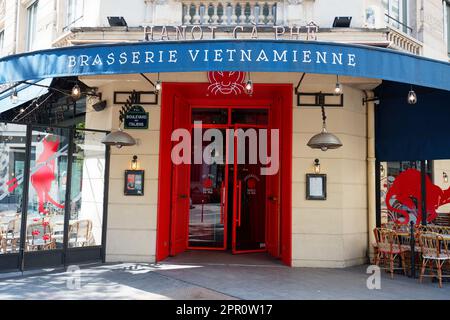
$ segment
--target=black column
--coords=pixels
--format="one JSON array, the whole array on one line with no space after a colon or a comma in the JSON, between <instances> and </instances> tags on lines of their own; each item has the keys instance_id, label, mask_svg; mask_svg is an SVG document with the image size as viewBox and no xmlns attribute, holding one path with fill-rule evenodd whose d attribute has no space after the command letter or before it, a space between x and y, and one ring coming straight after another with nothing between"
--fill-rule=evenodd
<instances>
[{"instance_id":1,"label":"black column","mask_svg":"<svg viewBox=\"0 0 450 320\"><path fill-rule=\"evenodd\" d=\"M376 191L375 189L376 197L376 225L377 227L381 227L381 186L380 165L380 161L376 160L375 163L375 185ZM388 168L385 168L385 173L387 169Z\"/></svg>"},{"instance_id":2,"label":"black column","mask_svg":"<svg viewBox=\"0 0 450 320\"><path fill-rule=\"evenodd\" d=\"M68 239L69 226L71 210L71 188L73 159L74 147L74 136L75 132L74 129L69 129L69 141L67 161L67 177L66 182L65 203L64 218L63 241L63 263L66 267L67 255L68 243L69 237Z\"/></svg>"},{"instance_id":3,"label":"black column","mask_svg":"<svg viewBox=\"0 0 450 320\"><path fill-rule=\"evenodd\" d=\"M24 270L24 258L26 247L26 240L27 218L28 205L29 183L30 175L31 155L32 133L32 127L28 124L26 133L25 156L24 170L23 175L23 188L21 206L22 206L21 219L20 242L19 268L22 273Z\"/></svg>"},{"instance_id":4,"label":"black column","mask_svg":"<svg viewBox=\"0 0 450 320\"><path fill-rule=\"evenodd\" d=\"M422 200L420 206L421 204L422 214L422 222L421 220L422 225L427 225L427 220L426 199L426 185L427 169L426 160L422 160L421 162L420 160L421 172L421 190Z\"/></svg>"}]
</instances>

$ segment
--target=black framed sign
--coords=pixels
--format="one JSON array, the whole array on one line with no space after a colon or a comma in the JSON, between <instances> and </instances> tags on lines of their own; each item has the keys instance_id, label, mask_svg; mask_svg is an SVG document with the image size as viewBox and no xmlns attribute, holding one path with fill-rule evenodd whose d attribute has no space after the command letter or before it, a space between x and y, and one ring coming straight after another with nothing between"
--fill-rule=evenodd
<instances>
[{"instance_id":1,"label":"black framed sign","mask_svg":"<svg viewBox=\"0 0 450 320\"><path fill-rule=\"evenodd\" d=\"M326 186L326 181L327 179L325 174L307 174L306 177L306 199L309 200L326 200L327 195Z\"/></svg>"},{"instance_id":2,"label":"black framed sign","mask_svg":"<svg viewBox=\"0 0 450 320\"><path fill-rule=\"evenodd\" d=\"M149 117L149 113L145 111L143 107L139 105L135 105L125 114L124 121L124 128L127 129L148 129Z\"/></svg>"},{"instance_id":3,"label":"black framed sign","mask_svg":"<svg viewBox=\"0 0 450 320\"><path fill-rule=\"evenodd\" d=\"M144 194L144 170L127 170L125 171L124 190L124 194L126 195L139 196L143 196Z\"/></svg>"}]
</instances>

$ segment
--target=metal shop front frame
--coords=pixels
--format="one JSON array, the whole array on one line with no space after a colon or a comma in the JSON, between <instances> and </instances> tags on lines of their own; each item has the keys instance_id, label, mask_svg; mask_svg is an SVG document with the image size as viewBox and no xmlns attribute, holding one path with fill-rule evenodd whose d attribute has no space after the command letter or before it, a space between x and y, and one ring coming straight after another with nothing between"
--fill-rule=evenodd
<instances>
[{"instance_id":1,"label":"metal shop front frame","mask_svg":"<svg viewBox=\"0 0 450 320\"><path fill-rule=\"evenodd\" d=\"M78 263L95 262L105 262L105 254L108 196L108 184L110 156L110 150L108 146L104 146L104 160L103 177L98 178L103 181L102 206L99 210L100 214L98 218L102 227L95 230L101 243L91 245L87 241L78 246L73 246L73 234L69 234L70 219L73 207L71 189L72 189L74 162L74 153L79 152L75 139L81 134L83 138L87 135L107 134L107 131L61 127L36 125L19 123L2 122L2 126L21 126L25 128L24 147L23 168L23 176L8 181L10 191L14 183L22 185L21 199L17 201L18 206L17 215L20 219L20 232L17 239L18 248L9 252L5 249L0 255L0 271L17 270L23 271L28 269L50 267L60 267ZM63 196L64 202L60 203L63 220L57 223L63 226L62 232L59 236L61 242L56 246L50 249L38 250L30 250L30 234L27 234L28 222L37 220L37 218L30 220L32 214L29 210L30 184L36 183L33 179L33 174L43 167L47 168L48 163L51 159L39 165L36 153L36 147L32 147L34 132L67 132L68 143L64 153L66 165L66 171L64 175L65 191L58 190ZM6 131L0 137L4 143L3 139L13 137ZM51 202L55 199L47 200L52 196L43 195L47 201ZM45 182L46 186L40 185L48 190L48 182ZM34 243L33 248L43 245ZM56 148L49 147L53 153ZM78 187L82 188L82 181ZM34 169L31 165L34 160ZM32 186L37 190L36 185ZM5 165L3 170L7 170Z\"/></svg>"}]
</instances>

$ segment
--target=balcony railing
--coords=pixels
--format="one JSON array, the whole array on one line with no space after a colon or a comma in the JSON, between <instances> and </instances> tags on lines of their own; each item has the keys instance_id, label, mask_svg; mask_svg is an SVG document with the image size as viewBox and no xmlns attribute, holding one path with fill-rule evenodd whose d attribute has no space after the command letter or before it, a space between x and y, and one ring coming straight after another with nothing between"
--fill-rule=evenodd
<instances>
[{"instance_id":1,"label":"balcony railing","mask_svg":"<svg viewBox=\"0 0 450 320\"><path fill-rule=\"evenodd\" d=\"M183 15L182 20L184 25L250 25L254 24L261 25L274 25L276 21L276 15L277 3L273 1L250 2L242 1L236 1L224 2L216 1L212 2L192 0L183 2Z\"/></svg>"},{"instance_id":2,"label":"balcony railing","mask_svg":"<svg viewBox=\"0 0 450 320\"><path fill-rule=\"evenodd\" d=\"M421 55L423 47L422 43L416 40L412 37L402 32L395 29L389 28L387 35L387 39L390 43L390 47L394 49L402 51L411 53L417 55Z\"/></svg>"}]
</instances>

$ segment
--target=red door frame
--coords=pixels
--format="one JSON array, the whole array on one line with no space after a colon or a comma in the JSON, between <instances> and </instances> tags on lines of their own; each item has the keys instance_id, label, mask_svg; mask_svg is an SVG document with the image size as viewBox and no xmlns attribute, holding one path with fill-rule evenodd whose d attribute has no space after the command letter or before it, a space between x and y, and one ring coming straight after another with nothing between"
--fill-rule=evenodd
<instances>
[{"instance_id":1,"label":"red door frame","mask_svg":"<svg viewBox=\"0 0 450 320\"><path fill-rule=\"evenodd\" d=\"M208 94L208 83L163 83L161 102L161 115L158 194L158 207L156 253L156 261L164 260L169 254L171 231L171 204L172 182L171 178L172 173L171 150L172 146L171 135L173 130L174 102L174 96L180 96L187 100L191 106L216 107L233 105L245 108L255 108L259 106L271 106L272 112L277 112L278 126L280 130L280 174L281 178L280 189L280 242L279 246L280 258L287 265L291 266L292 252L292 142L293 133L292 129L293 111L293 84L255 84L252 97L245 94L234 96L216 96Z\"/></svg>"}]
</instances>

